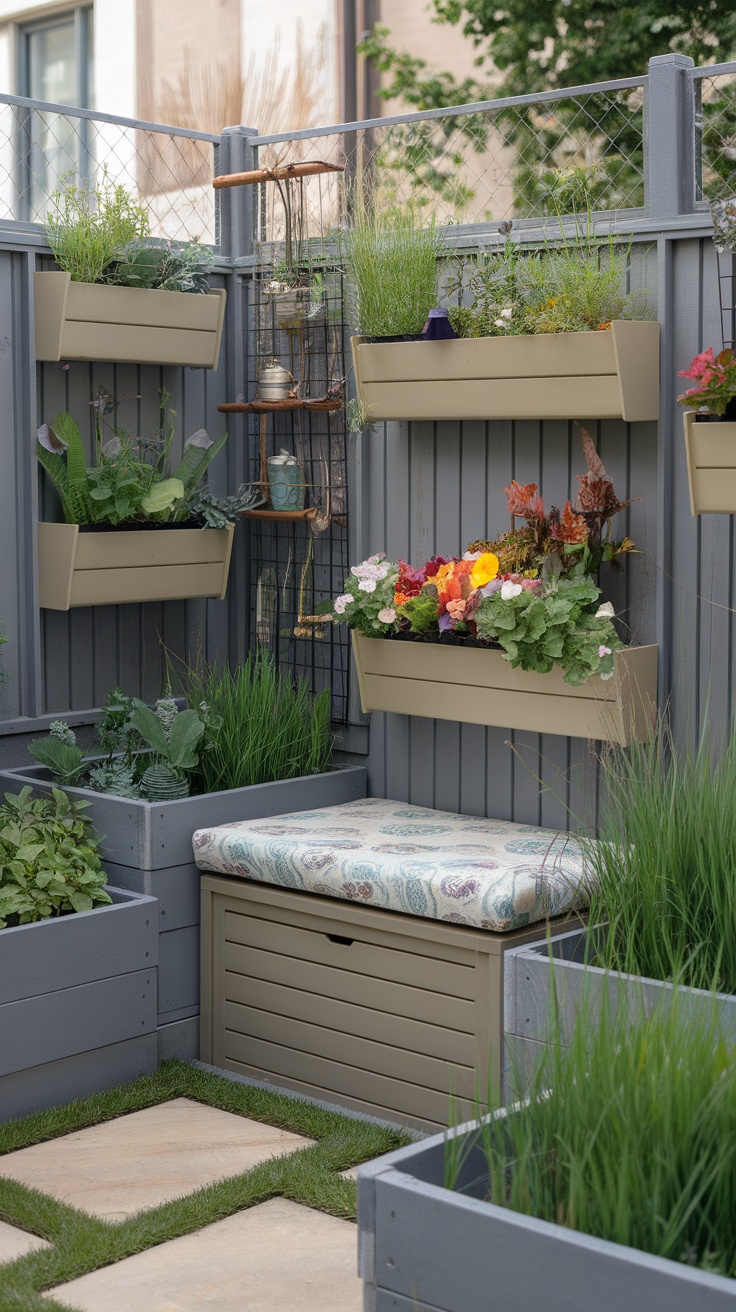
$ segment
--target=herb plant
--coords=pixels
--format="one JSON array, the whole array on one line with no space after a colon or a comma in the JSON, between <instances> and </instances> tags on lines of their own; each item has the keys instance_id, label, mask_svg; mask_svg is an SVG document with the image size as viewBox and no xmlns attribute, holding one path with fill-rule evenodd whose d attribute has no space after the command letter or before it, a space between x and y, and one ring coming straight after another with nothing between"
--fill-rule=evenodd
<instances>
[{"instance_id":1,"label":"herb plant","mask_svg":"<svg viewBox=\"0 0 736 1312\"><path fill-rule=\"evenodd\" d=\"M583 1005L568 1049L558 1041L547 1049L533 1076L528 1099L499 1118L485 1117L477 1136L488 1166L487 1200L493 1204L586 1234L730 1277L736 1276L736 1071L731 1045L719 1031L716 1006L709 1020L691 1015L676 995L646 1018L643 1002L631 1017L623 1007L614 1012L605 1005L592 1016ZM446 1185L452 1189L467 1141L446 1156Z\"/></svg>"},{"instance_id":2,"label":"herb plant","mask_svg":"<svg viewBox=\"0 0 736 1312\"><path fill-rule=\"evenodd\" d=\"M51 794L33 799L31 787L25 787L18 795L6 794L4 804L0 805L0 928L24 924L72 912L83 912L112 901L104 889L106 879L98 854L100 840L84 813L89 804L70 800L62 791L54 788Z\"/></svg>"},{"instance_id":3,"label":"herb plant","mask_svg":"<svg viewBox=\"0 0 736 1312\"><path fill-rule=\"evenodd\" d=\"M345 237L349 282L355 304L354 309L361 333L370 337L417 335L421 333L430 310L437 304L439 272L438 263L443 243L443 233L416 208L383 211L361 201L357 205Z\"/></svg>"},{"instance_id":4,"label":"herb plant","mask_svg":"<svg viewBox=\"0 0 736 1312\"><path fill-rule=\"evenodd\" d=\"M103 168L102 180L96 185L89 182L76 182L73 175L67 175L51 198L51 208L45 222L47 238L55 259L60 269L70 274L73 281L95 283L103 280L103 274L117 250L128 245L132 240L146 238L150 229L147 211L137 203L122 184L115 184Z\"/></svg>"}]
</instances>

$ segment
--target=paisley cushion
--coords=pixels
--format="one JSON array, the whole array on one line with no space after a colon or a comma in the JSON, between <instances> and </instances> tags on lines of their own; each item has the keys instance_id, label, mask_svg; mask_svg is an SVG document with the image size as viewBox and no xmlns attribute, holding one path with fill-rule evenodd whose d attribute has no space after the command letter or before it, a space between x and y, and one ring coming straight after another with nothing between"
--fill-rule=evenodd
<instances>
[{"instance_id":1,"label":"paisley cushion","mask_svg":"<svg viewBox=\"0 0 736 1312\"><path fill-rule=\"evenodd\" d=\"M503 933L587 905L584 863L578 843L567 833L509 822L454 814L376 798L258 820L235 822L195 832L193 842L196 863L199 869L360 903L379 908Z\"/></svg>"}]
</instances>

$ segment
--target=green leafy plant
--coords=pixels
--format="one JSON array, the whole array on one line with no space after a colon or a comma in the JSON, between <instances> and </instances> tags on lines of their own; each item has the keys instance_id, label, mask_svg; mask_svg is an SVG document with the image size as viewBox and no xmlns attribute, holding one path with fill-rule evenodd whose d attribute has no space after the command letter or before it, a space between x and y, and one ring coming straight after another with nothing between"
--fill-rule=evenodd
<instances>
[{"instance_id":1,"label":"green leafy plant","mask_svg":"<svg viewBox=\"0 0 736 1312\"><path fill-rule=\"evenodd\" d=\"M33 799L31 787L24 787L18 795L6 794L4 804L0 805L0 928L28 923L72 912L83 912L112 901L104 889L106 879L98 854L100 839L84 814L88 804L71 800L55 787L51 794Z\"/></svg>"},{"instance_id":2,"label":"green leafy plant","mask_svg":"<svg viewBox=\"0 0 736 1312\"><path fill-rule=\"evenodd\" d=\"M361 333L370 337L419 335L430 311L437 303L439 274L438 261L443 247L443 233L431 219L429 223L417 208L381 210L358 198L345 239L349 281L355 303L355 312Z\"/></svg>"},{"instance_id":3,"label":"green leafy plant","mask_svg":"<svg viewBox=\"0 0 736 1312\"><path fill-rule=\"evenodd\" d=\"M130 436L124 428L109 426L112 436L105 440L103 427L108 406L112 409L112 401L103 390L94 402L96 431L95 464L88 468L79 426L69 413L61 412L50 425L44 424L38 429L36 448L39 461L51 478L58 492L65 522L83 525L96 524L115 525L142 522L172 523L190 520L207 525L206 507L196 501L198 489L211 461L227 440L227 434L213 442L204 430L199 430L186 440L181 459L174 469L170 469L170 455L174 439L173 413L168 406L168 393L162 393L160 428L153 440Z\"/></svg>"},{"instance_id":4,"label":"green leafy plant","mask_svg":"<svg viewBox=\"0 0 736 1312\"><path fill-rule=\"evenodd\" d=\"M304 683L280 672L269 654L250 655L234 670L199 662L192 668L185 667L175 670L189 706L197 707L207 724L208 746L201 754L194 778L197 792L206 793L323 772L329 767L332 747L330 691L314 696Z\"/></svg>"},{"instance_id":5,"label":"green leafy plant","mask_svg":"<svg viewBox=\"0 0 736 1312\"><path fill-rule=\"evenodd\" d=\"M736 1276L736 1235L733 1224L736 1201L736 1066L731 1045L734 1037L721 1034L715 1004L709 1018L693 1017L676 994L647 1017L642 999L631 1008L610 1009L604 995L601 1010L581 1005L569 1048L562 1045L559 1029L533 1075L528 1100L498 1117L483 1116L478 1132L446 1157L446 1186L457 1184L457 1168L474 1141L484 1152L487 1169L487 1199L490 1203L586 1234L730 1277Z\"/></svg>"},{"instance_id":6,"label":"green leafy plant","mask_svg":"<svg viewBox=\"0 0 736 1312\"><path fill-rule=\"evenodd\" d=\"M196 243L183 244L154 238L136 239L117 250L103 272L102 280L109 284L122 286L190 293L206 293L209 289L206 275L212 256L206 248Z\"/></svg>"},{"instance_id":7,"label":"green leafy plant","mask_svg":"<svg viewBox=\"0 0 736 1312\"><path fill-rule=\"evenodd\" d=\"M158 699L155 713L139 699L133 698L132 726L153 752L153 758L142 774L140 785L142 794L152 800L168 800L189 795L190 788L188 776L199 764L198 747L206 726L194 709L180 711L173 698Z\"/></svg>"},{"instance_id":8,"label":"green leafy plant","mask_svg":"<svg viewBox=\"0 0 736 1312\"><path fill-rule=\"evenodd\" d=\"M602 758L600 843L586 843L586 858L593 876L588 949L598 965L636 975L679 982L694 987L736 993L736 891L731 873L736 867L736 731L732 729L722 751L716 749L713 731L704 733L697 748L686 742L678 745L664 722L650 743L636 743L626 750L612 748Z\"/></svg>"},{"instance_id":9,"label":"green leafy plant","mask_svg":"<svg viewBox=\"0 0 736 1312\"><path fill-rule=\"evenodd\" d=\"M104 168L100 183L76 182L73 174L67 175L50 199L50 210L45 222L47 238L54 257L61 270L69 273L74 281L93 283L103 281L103 273L118 249L126 246L134 239L145 238L150 230L147 211L136 202L123 185L114 183Z\"/></svg>"},{"instance_id":10,"label":"green leafy plant","mask_svg":"<svg viewBox=\"0 0 736 1312\"><path fill-rule=\"evenodd\" d=\"M76 735L64 721L51 721L48 738L34 740L29 745L29 752L37 762L49 770L57 782L64 786L72 786L78 782L85 770L85 759L83 750L77 746Z\"/></svg>"}]
</instances>

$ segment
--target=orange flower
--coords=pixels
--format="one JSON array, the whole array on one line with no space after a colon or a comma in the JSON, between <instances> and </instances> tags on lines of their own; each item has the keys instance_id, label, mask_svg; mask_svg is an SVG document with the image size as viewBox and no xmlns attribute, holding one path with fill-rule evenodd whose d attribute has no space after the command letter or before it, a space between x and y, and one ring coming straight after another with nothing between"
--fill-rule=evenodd
<instances>
[{"instance_id":1,"label":"orange flower","mask_svg":"<svg viewBox=\"0 0 736 1312\"><path fill-rule=\"evenodd\" d=\"M394 606L401 606L405 604L409 599L409 597L399 591L395 591L394 596Z\"/></svg>"}]
</instances>

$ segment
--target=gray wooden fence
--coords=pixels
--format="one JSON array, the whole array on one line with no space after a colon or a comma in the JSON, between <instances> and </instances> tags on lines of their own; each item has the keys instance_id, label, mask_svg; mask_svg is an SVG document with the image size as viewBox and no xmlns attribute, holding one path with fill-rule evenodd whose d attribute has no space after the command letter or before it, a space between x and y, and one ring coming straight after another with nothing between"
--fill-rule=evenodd
<instances>
[{"instance_id":1,"label":"gray wooden fence","mask_svg":"<svg viewBox=\"0 0 736 1312\"><path fill-rule=\"evenodd\" d=\"M32 350L31 270L46 251L39 230L9 222L0 228L0 381L6 429L0 449L4 567L0 573L0 612L10 642L3 650L7 681L0 693L0 735L23 735L56 715L71 712L84 724L116 681L147 698L158 694L161 668L160 637L175 650L190 650L200 631L206 652L237 662L248 648L248 531L240 525L227 601L99 608L65 614L39 613L35 596L35 526L38 516L38 484L32 440L37 424L66 405L81 414L100 381L116 396L133 395L131 425L152 422L161 385L173 394L180 434L205 425L213 435L223 430L216 403L248 392L244 371L256 211L249 189L225 193L214 279L229 290L228 314L219 373L109 365L35 366ZM577 416L590 430L621 499L635 497L623 526L641 550L605 587L636 642L659 642L661 704L669 703L677 735L699 731L707 707L717 725L730 721L734 679L733 520L726 516L690 517L676 374L698 350L720 340L716 262L707 207L699 197L696 108L704 76L733 76L736 65L700 71L679 55L654 59L644 80L644 206L601 219L601 230L632 234L631 281L649 290L662 330L660 424L634 424ZM548 501L559 503L576 490L575 475L584 471L579 436L572 422L489 421L388 424L354 438L351 456L351 549L354 560L378 550L415 561L464 549L470 539L499 532L507 521L504 490L511 478L537 482ZM352 722L342 746L368 761L372 793L449 809L561 826L572 816L589 819L596 809L595 747L585 742L393 715L373 715L369 734L352 692ZM275 140L243 127L227 130L220 145L219 171L251 165ZM288 142L308 138L323 154L375 123L282 135L279 144L287 159ZM213 475L218 486L237 484L244 475L243 425L232 424L229 451ZM24 755L24 739L3 738L0 750L5 765ZM421 121L422 115L404 115L376 123Z\"/></svg>"}]
</instances>

